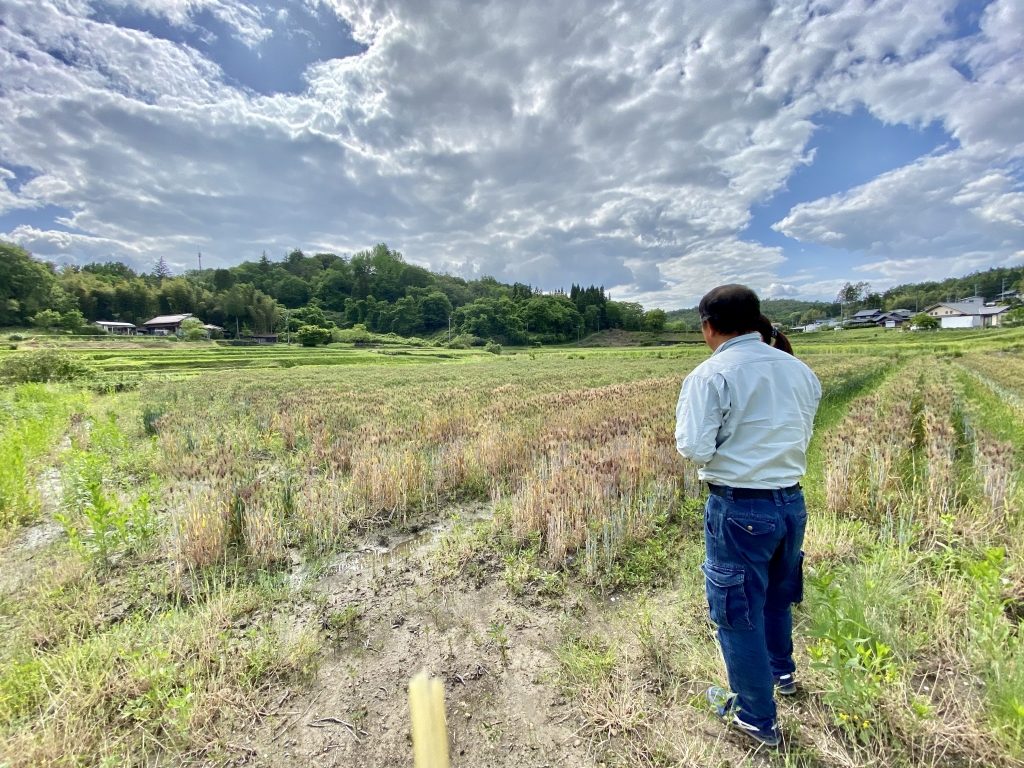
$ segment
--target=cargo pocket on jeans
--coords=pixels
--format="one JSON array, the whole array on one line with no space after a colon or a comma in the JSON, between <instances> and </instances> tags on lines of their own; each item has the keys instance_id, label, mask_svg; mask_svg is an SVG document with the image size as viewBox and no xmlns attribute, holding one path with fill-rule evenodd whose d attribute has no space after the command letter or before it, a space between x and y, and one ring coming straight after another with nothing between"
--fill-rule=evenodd
<instances>
[{"instance_id":1,"label":"cargo pocket on jeans","mask_svg":"<svg viewBox=\"0 0 1024 768\"><path fill-rule=\"evenodd\" d=\"M711 618L720 628L732 630L753 630L749 615L749 608L744 586L744 573L742 569L725 567L706 562L701 566L706 578L706 592Z\"/></svg>"},{"instance_id":2,"label":"cargo pocket on jeans","mask_svg":"<svg viewBox=\"0 0 1024 768\"><path fill-rule=\"evenodd\" d=\"M793 589L793 594L791 602L797 604L802 603L804 595L804 578L803 574L804 558L804 552L801 550L799 561L795 572L792 577L794 582Z\"/></svg>"},{"instance_id":3,"label":"cargo pocket on jeans","mask_svg":"<svg viewBox=\"0 0 1024 768\"><path fill-rule=\"evenodd\" d=\"M804 592L803 566L804 556L802 550L799 559L795 568L778 586L777 593L782 602L786 605L802 603Z\"/></svg>"}]
</instances>

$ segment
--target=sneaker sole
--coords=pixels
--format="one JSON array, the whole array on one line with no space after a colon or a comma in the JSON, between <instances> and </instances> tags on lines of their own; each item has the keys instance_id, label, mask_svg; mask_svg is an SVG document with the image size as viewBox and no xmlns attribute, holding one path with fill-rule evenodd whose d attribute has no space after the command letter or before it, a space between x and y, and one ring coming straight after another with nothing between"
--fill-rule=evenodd
<instances>
[{"instance_id":1,"label":"sneaker sole","mask_svg":"<svg viewBox=\"0 0 1024 768\"><path fill-rule=\"evenodd\" d=\"M733 732L737 732L742 734L761 745L774 748L779 746L781 742L781 738L767 739L763 737L756 731L751 729L744 723L734 716L726 721Z\"/></svg>"}]
</instances>

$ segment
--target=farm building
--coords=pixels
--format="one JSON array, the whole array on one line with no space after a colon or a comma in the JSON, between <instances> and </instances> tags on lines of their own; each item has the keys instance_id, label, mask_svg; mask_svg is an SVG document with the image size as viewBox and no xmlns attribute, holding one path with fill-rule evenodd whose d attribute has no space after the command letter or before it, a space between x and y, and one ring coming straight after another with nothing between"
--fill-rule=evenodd
<instances>
[{"instance_id":1,"label":"farm building","mask_svg":"<svg viewBox=\"0 0 1024 768\"><path fill-rule=\"evenodd\" d=\"M276 344L279 338L278 334L253 334L251 335L242 336L242 341L248 342L253 344L260 345Z\"/></svg>"},{"instance_id":2,"label":"farm building","mask_svg":"<svg viewBox=\"0 0 1024 768\"><path fill-rule=\"evenodd\" d=\"M910 310L904 309L896 309L884 313L876 320L876 324L889 329L898 328L910 320L913 314Z\"/></svg>"},{"instance_id":3,"label":"farm building","mask_svg":"<svg viewBox=\"0 0 1024 768\"><path fill-rule=\"evenodd\" d=\"M151 335L164 336L177 334L180 331L182 323L187 319L194 316L190 313L182 314L159 316L152 319L144 323L145 332Z\"/></svg>"},{"instance_id":4,"label":"farm building","mask_svg":"<svg viewBox=\"0 0 1024 768\"><path fill-rule=\"evenodd\" d=\"M1008 305L987 304L982 297L975 296L956 302L944 302L933 305L925 309L926 314L939 319L943 328L971 328L995 326L1000 325L1000 315L1009 309Z\"/></svg>"},{"instance_id":5,"label":"farm building","mask_svg":"<svg viewBox=\"0 0 1024 768\"><path fill-rule=\"evenodd\" d=\"M146 322L143 327L143 332L151 335L160 336L176 335L180 333L182 325L186 320L195 317L190 313L183 314L159 316ZM212 335L223 333L224 329L222 327L210 324L202 324L208 338Z\"/></svg>"},{"instance_id":6,"label":"farm building","mask_svg":"<svg viewBox=\"0 0 1024 768\"><path fill-rule=\"evenodd\" d=\"M115 335L135 335L139 332L137 326L131 323L116 321L96 321L94 324L108 333Z\"/></svg>"}]
</instances>

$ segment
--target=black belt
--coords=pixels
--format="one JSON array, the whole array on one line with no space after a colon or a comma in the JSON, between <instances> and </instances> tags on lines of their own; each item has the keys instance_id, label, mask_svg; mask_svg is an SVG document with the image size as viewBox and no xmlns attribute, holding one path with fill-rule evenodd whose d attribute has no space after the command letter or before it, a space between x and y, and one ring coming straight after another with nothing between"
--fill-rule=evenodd
<instances>
[{"instance_id":1,"label":"black belt","mask_svg":"<svg viewBox=\"0 0 1024 768\"><path fill-rule=\"evenodd\" d=\"M777 493L789 493L801 490L801 485L798 483L785 488L775 489L760 489L722 486L709 483L708 486L710 493L727 498L731 494L732 498L737 499L769 499L774 498Z\"/></svg>"}]
</instances>

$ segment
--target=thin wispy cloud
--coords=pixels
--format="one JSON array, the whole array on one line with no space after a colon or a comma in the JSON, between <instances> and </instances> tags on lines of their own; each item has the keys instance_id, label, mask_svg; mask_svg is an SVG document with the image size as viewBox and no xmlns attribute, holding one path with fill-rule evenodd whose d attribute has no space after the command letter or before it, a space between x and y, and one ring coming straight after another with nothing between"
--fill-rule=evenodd
<instances>
[{"instance_id":1,"label":"thin wispy cloud","mask_svg":"<svg viewBox=\"0 0 1024 768\"><path fill-rule=\"evenodd\" d=\"M1021 4L936 2L724 3L638 0L629 4L388 0L293 0L274 3L219 0L0 0L0 236L20 242L42 258L78 262L117 258L148 270L161 255L177 269L191 268L199 250L207 267L298 248L348 253L384 240L411 260L436 269L558 288L577 282L603 283L616 297L664 307L687 306L712 284L740 279L773 296L824 297L845 279L892 283L1024 261L1024 59ZM855 141L870 126L874 143Z\"/></svg>"}]
</instances>

